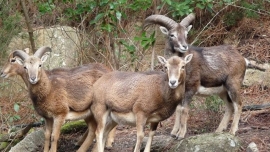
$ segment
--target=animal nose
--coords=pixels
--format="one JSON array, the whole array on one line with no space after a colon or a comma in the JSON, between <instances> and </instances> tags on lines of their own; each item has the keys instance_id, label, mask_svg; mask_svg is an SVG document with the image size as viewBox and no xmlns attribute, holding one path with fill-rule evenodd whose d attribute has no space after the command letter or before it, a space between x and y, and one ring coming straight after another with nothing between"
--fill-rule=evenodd
<instances>
[{"instance_id":1,"label":"animal nose","mask_svg":"<svg viewBox=\"0 0 270 152\"><path fill-rule=\"evenodd\" d=\"M172 80L170 81L171 85L174 85L176 82L176 80Z\"/></svg>"},{"instance_id":2,"label":"animal nose","mask_svg":"<svg viewBox=\"0 0 270 152\"><path fill-rule=\"evenodd\" d=\"M187 45L183 45L183 48L186 49L189 47Z\"/></svg>"},{"instance_id":3,"label":"animal nose","mask_svg":"<svg viewBox=\"0 0 270 152\"><path fill-rule=\"evenodd\" d=\"M34 81L36 77L30 77L31 80Z\"/></svg>"}]
</instances>

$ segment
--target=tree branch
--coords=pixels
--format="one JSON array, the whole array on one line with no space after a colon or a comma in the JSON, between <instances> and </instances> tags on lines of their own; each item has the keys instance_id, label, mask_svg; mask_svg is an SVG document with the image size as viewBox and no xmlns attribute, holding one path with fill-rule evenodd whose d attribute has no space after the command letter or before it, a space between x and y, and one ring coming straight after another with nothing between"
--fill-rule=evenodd
<instances>
[{"instance_id":1,"label":"tree branch","mask_svg":"<svg viewBox=\"0 0 270 152\"><path fill-rule=\"evenodd\" d=\"M25 17L26 23L28 29L29 37L30 42L32 51L34 53L36 51L35 46L34 39L33 30L30 24L30 19L28 15L28 12L26 7L25 2L24 0L20 0L20 1L23 11Z\"/></svg>"}]
</instances>

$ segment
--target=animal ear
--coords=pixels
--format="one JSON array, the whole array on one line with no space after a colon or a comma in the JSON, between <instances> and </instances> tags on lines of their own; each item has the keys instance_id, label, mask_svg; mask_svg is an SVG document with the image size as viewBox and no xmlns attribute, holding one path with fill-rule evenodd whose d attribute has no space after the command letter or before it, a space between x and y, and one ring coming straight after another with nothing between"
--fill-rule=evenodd
<instances>
[{"instance_id":1,"label":"animal ear","mask_svg":"<svg viewBox=\"0 0 270 152\"><path fill-rule=\"evenodd\" d=\"M28 54L30 54L30 49L29 48L25 48L24 51Z\"/></svg>"},{"instance_id":2,"label":"animal ear","mask_svg":"<svg viewBox=\"0 0 270 152\"><path fill-rule=\"evenodd\" d=\"M187 32L189 32L191 30L192 26L193 25L189 25L187 28Z\"/></svg>"},{"instance_id":3,"label":"animal ear","mask_svg":"<svg viewBox=\"0 0 270 152\"><path fill-rule=\"evenodd\" d=\"M158 59L161 64L165 65L167 62L167 60L162 56L157 56Z\"/></svg>"},{"instance_id":4,"label":"animal ear","mask_svg":"<svg viewBox=\"0 0 270 152\"><path fill-rule=\"evenodd\" d=\"M193 54L190 54L186 56L185 59L184 59L186 64L190 62L193 56Z\"/></svg>"},{"instance_id":5,"label":"animal ear","mask_svg":"<svg viewBox=\"0 0 270 152\"><path fill-rule=\"evenodd\" d=\"M20 58L18 57L13 58L15 59L18 64L23 65L24 65L24 61Z\"/></svg>"},{"instance_id":6,"label":"animal ear","mask_svg":"<svg viewBox=\"0 0 270 152\"><path fill-rule=\"evenodd\" d=\"M41 58L41 62L44 63L47 59L50 53L48 52L44 53L44 54Z\"/></svg>"},{"instance_id":7,"label":"animal ear","mask_svg":"<svg viewBox=\"0 0 270 152\"><path fill-rule=\"evenodd\" d=\"M163 34L168 35L169 32L168 32L167 28L163 27L164 26L160 26L160 29Z\"/></svg>"}]
</instances>

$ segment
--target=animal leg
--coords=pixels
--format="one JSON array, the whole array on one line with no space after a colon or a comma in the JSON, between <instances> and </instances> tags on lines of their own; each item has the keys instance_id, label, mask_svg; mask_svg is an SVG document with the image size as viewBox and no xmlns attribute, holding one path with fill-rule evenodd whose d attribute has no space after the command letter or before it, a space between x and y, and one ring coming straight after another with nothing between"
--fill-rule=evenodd
<instances>
[{"instance_id":1,"label":"animal leg","mask_svg":"<svg viewBox=\"0 0 270 152\"><path fill-rule=\"evenodd\" d=\"M98 120L97 124L97 126L96 133L95 131L96 137L97 151L99 152L103 152L104 150L104 143L106 143L102 140L104 140L104 133L106 126L107 118L109 114L109 111L104 110L106 111L102 114L95 115L97 116L101 116L99 117L95 117L100 119Z\"/></svg>"},{"instance_id":2,"label":"animal leg","mask_svg":"<svg viewBox=\"0 0 270 152\"><path fill-rule=\"evenodd\" d=\"M180 122L181 108L182 107L179 103L176 108L175 115L175 120L174 124L173 129L171 132L171 136L174 138L176 138L176 135L179 130L180 124Z\"/></svg>"},{"instance_id":3,"label":"animal leg","mask_svg":"<svg viewBox=\"0 0 270 152\"><path fill-rule=\"evenodd\" d=\"M189 110L188 106L185 106L181 107L180 123L180 129L177 134L176 138L180 140L185 137L185 135L187 130L187 126L188 114Z\"/></svg>"},{"instance_id":4,"label":"animal leg","mask_svg":"<svg viewBox=\"0 0 270 152\"><path fill-rule=\"evenodd\" d=\"M219 125L216 131L214 132L223 132L221 131L226 130L231 117L232 117L233 113L233 107L232 102L227 92L223 92L225 93L219 95L221 99L225 102L226 106L225 113L222 120Z\"/></svg>"},{"instance_id":5,"label":"animal leg","mask_svg":"<svg viewBox=\"0 0 270 152\"><path fill-rule=\"evenodd\" d=\"M111 148L113 144L116 130L116 127L114 127L110 132L107 139L106 143L106 147L109 148Z\"/></svg>"},{"instance_id":6,"label":"animal leg","mask_svg":"<svg viewBox=\"0 0 270 152\"><path fill-rule=\"evenodd\" d=\"M97 125L95 120L93 116L89 116L91 117L87 117L85 120L85 121L87 124L88 128L86 132L85 132L83 136L85 136L85 138L81 141L83 142L80 147L77 151L78 152L83 152L87 151L87 150L91 145L93 141L95 138L95 132Z\"/></svg>"},{"instance_id":7,"label":"animal leg","mask_svg":"<svg viewBox=\"0 0 270 152\"><path fill-rule=\"evenodd\" d=\"M234 111L234 115L232 124L230 132L231 134L235 135L235 133L238 129L238 126L240 118L242 111L242 104L240 104L235 102L233 103Z\"/></svg>"},{"instance_id":8,"label":"animal leg","mask_svg":"<svg viewBox=\"0 0 270 152\"><path fill-rule=\"evenodd\" d=\"M147 141L147 143L145 147L144 152L150 152L151 148L151 145L153 138L154 135L158 125L158 123L151 123L149 135L149 137Z\"/></svg>"},{"instance_id":9,"label":"animal leg","mask_svg":"<svg viewBox=\"0 0 270 152\"><path fill-rule=\"evenodd\" d=\"M44 148L44 152L49 152L50 144L50 139L52 131L53 124L53 120L51 119L45 119L45 139Z\"/></svg>"},{"instance_id":10,"label":"animal leg","mask_svg":"<svg viewBox=\"0 0 270 152\"><path fill-rule=\"evenodd\" d=\"M241 86L239 82L239 84L232 81L230 82L231 81L227 82L228 89L226 90L228 90L228 94L232 101L234 112L233 120L230 131L231 134L235 135L235 133L238 129L238 126L242 110L242 103L241 96L239 91Z\"/></svg>"},{"instance_id":11,"label":"animal leg","mask_svg":"<svg viewBox=\"0 0 270 152\"><path fill-rule=\"evenodd\" d=\"M144 136L144 127L146 123L146 117L142 114L137 114L136 117L136 123L137 135L137 139L135 147L134 152L140 152L141 144L143 140Z\"/></svg>"},{"instance_id":12,"label":"animal leg","mask_svg":"<svg viewBox=\"0 0 270 152\"><path fill-rule=\"evenodd\" d=\"M86 138L88 134L88 130L89 132L88 128L85 133L84 132L83 136L81 136L79 140L75 143L75 146L81 146L84 141Z\"/></svg>"},{"instance_id":13,"label":"animal leg","mask_svg":"<svg viewBox=\"0 0 270 152\"><path fill-rule=\"evenodd\" d=\"M59 139L61 127L64 123L65 121L65 117L61 116L56 118L55 118L53 122L53 125L51 137L51 143L50 152L56 152L57 150L57 143Z\"/></svg>"}]
</instances>

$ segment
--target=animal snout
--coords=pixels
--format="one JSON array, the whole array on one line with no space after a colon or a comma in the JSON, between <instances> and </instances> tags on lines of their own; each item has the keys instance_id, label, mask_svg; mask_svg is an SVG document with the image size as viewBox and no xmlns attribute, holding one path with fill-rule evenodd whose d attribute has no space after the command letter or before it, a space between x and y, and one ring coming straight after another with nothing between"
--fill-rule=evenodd
<instances>
[{"instance_id":1,"label":"animal snout","mask_svg":"<svg viewBox=\"0 0 270 152\"><path fill-rule=\"evenodd\" d=\"M176 81L177 80L170 80L170 83L171 85L175 85Z\"/></svg>"},{"instance_id":2,"label":"animal snout","mask_svg":"<svg viewBox=\"0 0 270 152\"><path fill-rule=\"evenodd\" d=\"M30 78L33 82L35 79L35 77L30 77Z\"/></svg>"},{"instance_id":3,"label":"animal snout","mask_svg":"<svg viewBox=\"0 0 270 152\"><path fill-rule=\"evenodd\" d=\"M187 50L188 46L186 45L182 45L185 50Z\"/></svg>"},{"instance_id":4,"label":"animal snout","mask_svg":"<svg viewBox=\"0 0 270 152\"><path fill-rule=\"evenodd\" d=\"M6 75L2 70L0 76L2 77L6 77Z\"/></svg>"}]
</instances>

